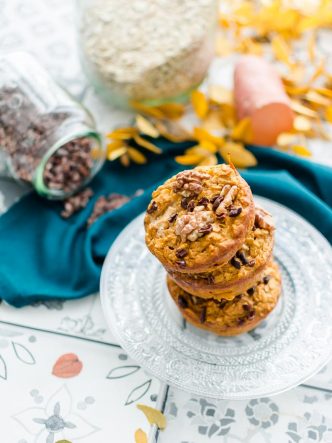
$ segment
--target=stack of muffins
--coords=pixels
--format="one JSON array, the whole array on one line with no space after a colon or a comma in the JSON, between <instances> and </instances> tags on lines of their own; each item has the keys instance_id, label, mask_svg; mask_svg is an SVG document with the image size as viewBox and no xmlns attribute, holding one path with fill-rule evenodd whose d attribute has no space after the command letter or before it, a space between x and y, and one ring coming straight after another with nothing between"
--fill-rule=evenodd
<instances>
[{"instance_id":1,"label":"stack of muffins","mask_svg":"<svg viewBox=\"0 0 332 443\"><path fill-rule=\"evenodd\" d=\"M255 206L250 188L234 167L224 164L214 166L200 167L182 172L168 180L154 192L145 217L146 243L151 252L158 258L168 272L167 281L169 292L185 319L197 327L225 336L237 335L251 330L271 312L276 305L281 292L281 276L277 265L272 258L274 239L274 226L270 214L262 208Z\"/></svg>"}]
</instances>

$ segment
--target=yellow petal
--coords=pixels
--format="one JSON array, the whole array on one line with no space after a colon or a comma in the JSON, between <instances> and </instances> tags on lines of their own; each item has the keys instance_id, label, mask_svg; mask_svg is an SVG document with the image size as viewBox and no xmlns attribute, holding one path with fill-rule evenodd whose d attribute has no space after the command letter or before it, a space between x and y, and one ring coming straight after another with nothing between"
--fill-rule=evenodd
<instances>
[{"instance_id":1,"label":"yellow petal","mask_svg":"<svg viewBox=\"0 0 332 443\"><path fill-rule=\"evenodd\" d=\"M205 96L201 91L196 90L191 93L191 102L193 107L196 114L199 118L204 118L206 115L208 111L208 102Z\"/></svg>"},{"instance_id":2,"label":"yellow petal","mask_svg":"<svg viewBox=\"0 0 332 443\"><path fill-rule=\"evenodd\" d=\"M159 154L163 151L161 149L152 143L148 141L142 137L138 135L137 134L134 138L135 142L140 146L148 150L157 154Z\"/></svg>"},{"instance_id":3,"label":"yellow petal","mask_svg":"<svg viewBox=\"0 0 332 443\"><path fill-rule=\"evenodd\" d=\"M292 145L291 148L292 152L296 153L297 155L307 157L311 157L312 155L312 154L305 146L299 145Z\"/></svg>"},{"instance_id":4,"label":"yellow petal","mask_svg":"<svg viewBox=\"0 0 332 443\"><path fill-rule=\"evenodd\" d=\"M151 137L156 138L160 135L159 134L158 130L154 127L152 123L144 117L140 115L136 115L136 125L139 130L142 134L147 135Z\"/></svg>"},{"instance_id":5,"label":"yellow petal","mask_svg":"<svg viewBox=\"0 0 332 443\"><path fill-rule=\"evenodd\" d=\"M314 63L316 51L316 36L317 38L316 32L311 32L311 33L308 38L308 52L309 58L311 63Z\"/></svg>"},{"instance_id":6,"label":"yellow petal","mask_svg":"<svg viewBox=\"0 0 332 443\"><path fill-rule=\"evenodd\" d=\"M307 86L295 86L285 85L285 89L288 95L302 95L308 92L309 87Z\"/></svg>"},{"instance_id":7,"label":"yellow petal","mask_svg":"<svg viewBox=\"0 0 332 443\"><path fill-rule=\"evenodd\" d=\"M257 165L257 161L255 157L251 152L244 148L243 144L239 143L232 142L228 142L218 150L225 160L230 156L231 160L235 167L241 168L245 168L250 167Z\"/></svg>"},{"instance_id":8,"label":"yellow petal","mask_svg":"<svg viewBox=\"0 0 332 443\"><path fill-rule=\"evenodd\" d=\"M208 95L210 99L216 103L221 104L232 104L233 102L233 96L232 91L220 85L210 85L208 89Z\"/></svg>"},{"instance_id":9,"label":"yellow petal","mask_svg":"<svg viewBox=\"0 0 332 443\"><path fill-rule=\"evenodd\" d=\"M277 138L277 142L276 142L279 147L284 147L288 146L294 142L294 141L297 137L297 135L293 133L289 133L285 132L286 133L281 133Z\"/></svg>"},{"instance_id":10,"label":"yellow petal","mask_svg":"<svg viewBox=\"0 0 332 443\"><path fill-rule=\"evenodd\" d=\"M307 132L311 130L312 128L312 123L310 119L306 117L299 115L294 118L293 126L296 131L303 132Z\"/></svg>"},{"instance_id":11,"label":"yellow petal","mask_svg":"<svg viewBox=\"0 0 332 443\"><path fill-rule=\"evenodd\" d=\"M328 106L331 102L330 100L313 90L311 90L305 95L305 99L310 102L321 106Z\"/></svg>"},{"instance_id":12,"label":"yellow petal","mask_svg":"<svg viewBox=\"0 0 332 443\"><path fill-rule=\"evenodd\" d=\"M137 408L143 412L151 425L155 425L160 429L162 430L166 428L166 418L162 412L161 411L146 405L141 404L137 404Z\"/></svg>"},{"instance_id":13,"label":"yellow petal","mask_svg":"<svg viewBox=\"0 0 332 443\"><path fill-rule=\"evenodd\" d=\"M173 142L179 142L191 140L193 139L191 134L181 125L177 122L165 119L161 120L156 120L154 123L156 127L162 136L169 140Z\"/></svg>"},{"instance_id":14,"label":"yellow petal","mask_svg":"<svg viewBox=\"0 0 332 443\"><path fill-rule=\"evenodd\" d=\"M127 151L130 158L132 160L136 163L141 164L145 164L147 161L146 157L139 151L137 149L130 147L129 146Z\"/></svg>"},{"instance_id":15,"label":"yellow petal","mask_svg":"<svg viewBox=\"0 0 332 443\"><path fill-rule=\"evenodd\" d=\"M252 131L251 121L249 117L248 117L239 121L236 125L231 132L231 136L234 140L238 140L243 141L248 143L252 141L253 136Z\"/></svg>"},{"instance_id":16,"label":"yellow petal","mask_svg":"<svg viewBox=\"0 0 332 443\"><path fill-rule=\"evenodd\" d=\"M163 113L164 117L171 119L177 119L183 116L183 115L185 111L184 105L179 103L169 103L158 106L157 109L159 110Z\"/></svg>"},{"instance_id":17,"label":"yellow petal","mask_svg":"<svg viewBox=\"0 0 332 443\"><path fill-rule=\"evenodd\" d=\"M140 428L135 431L135 443L148 443L148 439L147 434Z\"/></svg>"},{"instance_id":18,"label":"yellow petal","mask_svg":"<svg viewBox=\"0 0 332 443\"><path fill-rule=\"evenodd\" d=\"M108 154L117 149L121 147L125 146L125 142L122 140L115 140L110 143L107 144L107 154Z\"/></svg>"},{"instance_id":19,"label":"yellow petal","mask_svg":"<svg viewBox=\"0 0 332 443\"><path fill-rule=\"evenodd\" d=\"M227 128L233 128L235 124L235 109L233 105L227 104L225 104L221 106L221 114L222 120L224 124Z\"/></svg>"},{"instance_id":20,"label":"yellow petal","mask_svg":"<svg viewBox=\"0 0 332 443\"><path fill-rule=\"evenodd\" d=\"M139 102L133 101L130 102L131 107L140 113L149 116L157 118L163 118L164 116L161 110L160 110L156 107L148 106Z\"/></svg>"},{"instance_id":21,"label":"yellow petal","mask_svg":"<svg viewBox=\"0 0 332 443\"><path fill-rule=\"evenodd\" d=\"M332 89L330 88L326 88L320 87L322 88L314 88L315 92L328 98L332 99Z\"/></svg>"},{"instance_id":22,"label":"yellow petal","mask_svg":"<svg viewBox=\"0 0 332 443\"><path fill-rule=\"evenodd\" d=\"M278 60L288 65L291 65L291 54L290 49L288 45L284 39L279 35L276 35L272 40L272 49L277 60Z\"/></svg>"},{"instance_id":23,"label":"yellow petal","mask_svg":"<svg viewBox=\"0 0 332 443\"><path fill-rule=\"evenodd\" d=\"M212 142L208 140L202 140L200 143L200 147L201 147L206 150L213 154L217 152L217 146Z\"/></svg>"},{"instance_id":24,"label":"yellow petal","mask_svg":"<svg viewBox=\"0 0 332 443\"><path fill-rule=\"evenodd\" d=\"M207 115L202 122L201 127L207 131L209 132L214 131L220 131L224 129L224 126L222 122L221 115L219 110L210 110Z\"/></svg>"},{"instance_id":25,"label":"yellow petal","mask_svg":"<svg viewBox=\"0 0 332 443\"><path fill-rule=\"evenodd\" d=\"M213 155L210 155L201 161L198 165L201 166L212 166L218 164L218 160L216 156L217 155L211 154Z\"/></svg>"},{"instance_id":26,"label":"yellow petal","mask_svg":"<svg viewBox=\"0 0 332 443\"><path fill-rule=\"evenodd\" d=\"M309 85L310 84L314 82L321 76L325 73L325 61L326 60L322 59L315 70L311 77L308 81Z\"/></svg>"},{"instance_id":27,"label":"yellow petal","mask_svg":"<svg viewBox=\"0 0 332 443\"><path fill-rule=\"evenodd\" d=\"M137 129L133 127L123 127L125 128L120 128L116 129L110 133L109 132L106 136L111 139L116 140L125 140L130 139L137 133Z\"/></svg>"},{"instance_id":28,"label":"yellow petal","mask_svg":"<svg viewBox=\"0 0 332 443\"><path fill-rule=\"evenodd\" d=\"M318 116L317 112L309 108L294 100L292 100L291 103L291 107L293 111L297 113L308 117L315 118Z\"/></svg>"},{"instance_id":29,"label":"yellow petal","mask_svg":"<svg viewBox=\"0 0 332 443\"><path fill-rule=\"evenodd\" d=\"M332 105L331 105L327 107L325 111L325 117L328 122L332 123Z\"/></svg>"},{"instance_id":30,"label":"yellow petal","mask_svg":"<svg viewBox=\"0 0 332 443\"><path fill-rule=\"evenodd\" d=\"M118 158L120 157L127 152L127 148L128 147L124 146L115 150L114 150L107 155L108 160L113 161Z\"/></svg>"},{"instance_id":31,"label":"yellow petal","mask_svg":"<svg viewBox=\"0 0 332 443\"><path fill-rule=\"evenodd\" d=\"M186 155L176 156L175 158L176 162L177 162L183 165L196 165L200 163L204 158L204 156L203 155L193 154L184 154Z\"/></svg>"},{"instance_id":32,"label":"yellow petal","mask_svg":"<svg viewBox=\"0 0 332 443\"><path fill-rule=\"evenodd\" d=\"M195 139L199 141L200 143L204 141L204 140L209 142L217 146L220 146L224 144L224 138L219 136L216 136L212 134L204 129L200 127L195 127L194 130L194 135Z\"/></svg>"},{"instance_id":33,"label":"yellow petal","mask_svg":"<svg viewBox=\"0 0 332 443\"><path fill-rule=\"evenodd\" d=\"M185 155L190 155L192 154L197 155L202 157L206 157L210 155L211 155L211 151L205 149L200 145L196 145L191 148L186 149L185 151Z\"/></svg>"}]
</instances>

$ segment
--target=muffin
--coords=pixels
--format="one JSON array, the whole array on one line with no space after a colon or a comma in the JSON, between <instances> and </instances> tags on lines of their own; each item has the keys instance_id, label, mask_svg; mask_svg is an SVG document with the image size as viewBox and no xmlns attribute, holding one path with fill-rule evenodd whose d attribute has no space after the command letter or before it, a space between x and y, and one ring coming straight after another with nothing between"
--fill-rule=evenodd
<instances>
[{"instance_id":1,"label":"muffin","mask_svg":"<svg viewBox=\"0 0 332 443\"><path fill-rule=\"evenodd\" d=\"M186 170L169 179L154 192L145 217L146 243L149 249L168 270L183 273L189 273L208 272L230 260L240 248L253 226L255 215L252 193L248 185L234 168L225 164L213 166L199 167L192 170Z\"/></svg>"},{"instance_id":2,"label":"muffin","mask_svg":"<svg viewBox=\"0 0 332 443\"><path fill-rule=\"evenodd\" d=\"M207 299L194 296L185 291L181 288L168 276L167 283L170 294L185 319L196 327L209 331L222 336L232 336L241 334L249 331L256 327L260 322L268 316L277 304L281 291L281 276L277 264L271 261L265 269L262 278L255 287L249 288L246 292L239 294L232 300L217 300L213 298Z\"/></svg>"},{"instance_id":3,"label":"muffin","mask_svg":"<svg viewBox=\"0 0 332 443\"><path fill-rule=\"evenodd\" d=\"M274 242L274 225L271 215L266 211L261 208L256 206L255 211L255 222L244 243L228 263L216 268L212 272L187 274L171 271L169 271L171 278L183 289L191 294L204 298L208 298L225 299L230 300L240 293L253 286L262 278L266 265L271 259Z\"/></svg>"}]
</instances>

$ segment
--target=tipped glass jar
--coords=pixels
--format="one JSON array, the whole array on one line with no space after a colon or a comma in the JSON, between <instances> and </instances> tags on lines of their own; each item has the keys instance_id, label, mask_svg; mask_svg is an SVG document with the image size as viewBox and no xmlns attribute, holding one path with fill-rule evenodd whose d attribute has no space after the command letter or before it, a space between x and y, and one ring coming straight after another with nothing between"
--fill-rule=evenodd
<instances>
[{"instance_id":1,"label":"tipped glass jar","mask_svg":"<svg viewBox=\"0 0 332 443\"><path fill-rule=\"evenodd\" d=\"M111 103L125 107L132 102L142 102L148 105L157 105L171 101L187 101L190 92L200 84L204 78L214 54L214 34L217 17L217 0L78 0L79 20L80 51L83 67L94 85Z\"/></svg>"},{"instance_id":2,"label":"tipped glass jar","mask_svg":"<svg viewBox=\"0 0 332 443\"><path fill-rule=\"evenodd\" d=\"M48 198L63 199L78 191L95 175L102 165L105 157L103 145L100 134L96 131L94 120L87 110L58 85L30 54L20 52L16 52L0 56L0 175L12 177L19 181L34 187L38 193Z\"/></svg>"}]
</instances>

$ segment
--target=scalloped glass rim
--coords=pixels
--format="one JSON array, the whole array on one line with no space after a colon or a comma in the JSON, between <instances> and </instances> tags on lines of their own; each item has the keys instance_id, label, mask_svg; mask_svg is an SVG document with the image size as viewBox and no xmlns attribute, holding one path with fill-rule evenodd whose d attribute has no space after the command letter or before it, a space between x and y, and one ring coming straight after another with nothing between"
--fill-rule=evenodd
<instances>
[{"instance_id":1,"label":"scalloped glass rim","mask_svg":"<svg viewBox=\"0 0 332 443\"><path fill-rule=\"evenodd\" d=\"M167 292L164 269L147 249L144 242L143 214L134 219L120 234L113 244L107 256L102 270L100 291L103 310L109 326L121 345L145 370L166 383L194 394L217 399L242 399L275 395L297 386L318 372L332 357L330 345L332 338L332 290L328 292L328 285L332 288L332 250L326 239L303 218L288 208L265 198L255 196L255 201L271 212L276 220L277 229L276 236L275 257L281 268L283 279L283 295L272 314L252 332L236 337L219 337L191 326L186 326Z\"/></svg>"}]
</instances>

